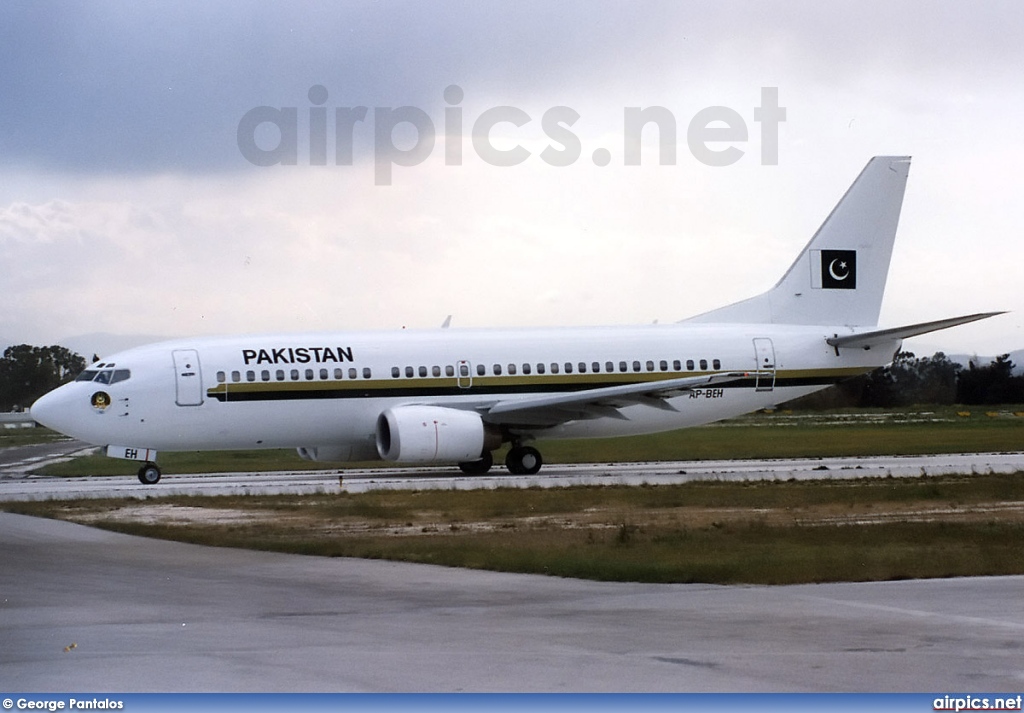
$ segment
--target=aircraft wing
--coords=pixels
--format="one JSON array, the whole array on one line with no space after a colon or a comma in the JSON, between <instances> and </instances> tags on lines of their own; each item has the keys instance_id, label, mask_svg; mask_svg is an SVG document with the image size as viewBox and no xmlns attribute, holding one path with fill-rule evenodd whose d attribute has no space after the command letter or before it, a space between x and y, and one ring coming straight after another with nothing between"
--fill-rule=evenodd
<instances>
[{"instance_id":1,"label":"aircraft wing","mask_svg":"<svg viewBox=\"0 0 1024 713\"><path fill-rule=\"evenodd\" d=\"M988 312L975 314L894 328L837 336L826 339L826 343L834 347L858 347L868 349L874 346L890 343L895 340L907 338L1003 314L1005 312Z\"/></svg>"},{"instance_id":2,"label":"aircraft wing","mask_svg":"<svg viewBox=\"0 0 1024 713\"><path fill-rule=\"evenodd\" d=\"M481 413L485 421L498 424L540 427L551 427L568 421L606 417L629 420L619 409L626 406L641 404L665 410L678 411L666 399L700 388L750 377L749 372L725 372L714 374L596 388L575 392L504 400L484 408Z\"/></svg>"}]
</instances>

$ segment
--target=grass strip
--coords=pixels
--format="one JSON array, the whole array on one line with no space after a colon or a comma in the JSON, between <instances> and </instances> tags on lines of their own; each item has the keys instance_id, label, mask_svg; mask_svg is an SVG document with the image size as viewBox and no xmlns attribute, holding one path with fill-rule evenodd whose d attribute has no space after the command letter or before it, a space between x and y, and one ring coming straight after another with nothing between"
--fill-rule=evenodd
<instances>
[{"instance_id":1,"label":"grass strip","mask_svg":"<svg viewBox=\"0 0 1024 713\"><path fill-rule=\"evenodd\" d=\"M618 486L464 491L397 491L311 496L241 496L152 498L142 501L111 500L4 504L6 510L84 522L117 531L196 543L332 557L356 557L614 581L772 584L1014 574L1024 573L1024 473L1013 474L800 482L706 483L635 487Z\"/></svg>"}]
</instances>

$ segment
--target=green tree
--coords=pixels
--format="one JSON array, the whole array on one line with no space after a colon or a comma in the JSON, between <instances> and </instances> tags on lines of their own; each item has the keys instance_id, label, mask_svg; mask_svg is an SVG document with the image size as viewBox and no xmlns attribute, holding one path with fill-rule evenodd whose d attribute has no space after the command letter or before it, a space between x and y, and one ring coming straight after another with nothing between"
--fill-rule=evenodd
<instances>
[{"instance_id":1,"label":"green tree","mask_svg":"<svg viewBox=\"0 0 1024 713\"><path fill-rule=\"evenodd\" d=\"M1024 376L1013 376L1014 364L1007 353L999 356L986 367L978 367L972 362L969 369L961 372L957 387L957 399L959 403L970 404L999 404L1024 402Z\"/></svg>"},{"instance_id":2,"label":"green tree","mask_svg":"<svg viewBox=\"0 0 1024 713\"><path fill-rule=\"evenodd\" d=\"M48 391L72 379L85 368L86 363L83 357L63 347L58 346L38 347L23 344L8 347L0 360L0 411L9 411L15 407L27 408L34 400Z\"/></svg>"}]
</instances>

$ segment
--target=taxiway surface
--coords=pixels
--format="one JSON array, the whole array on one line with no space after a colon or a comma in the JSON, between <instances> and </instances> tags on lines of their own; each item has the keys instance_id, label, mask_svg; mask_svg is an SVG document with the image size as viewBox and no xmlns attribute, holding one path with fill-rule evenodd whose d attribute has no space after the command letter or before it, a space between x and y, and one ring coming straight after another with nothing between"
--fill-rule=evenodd
<instances>
[{"instance_id":1,"label":"taxiway surface","mask_svg":"<svg viewBox=\"0 0 1024 713\"><path fill-rule=\"evenodd\" d=\"M49 691L1020 691L1024 684L1024 577L771 587L600 583L385 562L309 557L204 547L125 536L73 524L0 513L0 679L7 690Z\"/></svg>"}]
</instances>

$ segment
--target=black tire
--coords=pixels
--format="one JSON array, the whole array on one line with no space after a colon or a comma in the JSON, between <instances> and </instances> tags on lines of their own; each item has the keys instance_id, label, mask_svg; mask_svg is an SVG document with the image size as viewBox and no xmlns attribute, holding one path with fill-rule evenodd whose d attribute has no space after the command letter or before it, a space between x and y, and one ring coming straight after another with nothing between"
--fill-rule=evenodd
<instances>
[{"instance_id":1,"label":"black tire","mask_svg":"<svg viewBox=\"0 0 1024 713\"><path fill-rule=\"evenodd\" d=\"M511 449L507 455L505 463L511 474L518 475L532 475L537 473L541 468L543 463L541 455L537 449L527 446L519 446Z\"/></svg>"},{"instance_id":2,"label":"black tire","mask_svg":"<svg viewBox=\"0 0 1024 713\"><path fill-rule=\"evenodd\" d=\"M463 473L470 475L483 475L487 473L493 465L493 456L491 451L484 451L480 460L474 461L461 462L457 465Z\"/></svg>"},{"instance_id":3,"label":"black tire","mask_svg":"<svg viewBox=\"0 0 1024 713\"><path fill-rule=\"evenodd\" d=\"M141 483L145 485L152 485L158 483L162 474L160 469L155 463L147 463L138 470L138 478Z\"/></svg>"}]
</instances>

